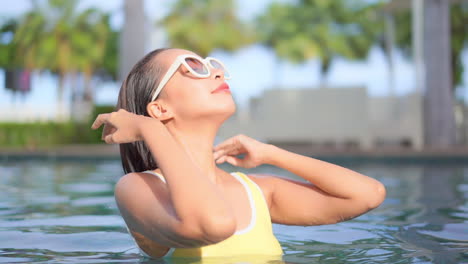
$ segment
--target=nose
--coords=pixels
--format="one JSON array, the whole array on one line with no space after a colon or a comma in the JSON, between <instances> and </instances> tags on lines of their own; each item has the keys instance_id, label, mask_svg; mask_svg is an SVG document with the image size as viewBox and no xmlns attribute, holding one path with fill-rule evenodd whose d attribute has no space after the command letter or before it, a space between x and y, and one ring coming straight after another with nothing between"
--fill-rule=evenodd
<instances>
[{"instance_id":1,"label":"nose","mask_svg":"<svg viewBox=\"0 0 468 264\"><path fill-rule=\"evenodd\" d=\"M215 68L211 68L212 72L212 75L214 79L219 79L223 78L224 80L224 71L221 69Z\"/></svg>"}]
</instances>

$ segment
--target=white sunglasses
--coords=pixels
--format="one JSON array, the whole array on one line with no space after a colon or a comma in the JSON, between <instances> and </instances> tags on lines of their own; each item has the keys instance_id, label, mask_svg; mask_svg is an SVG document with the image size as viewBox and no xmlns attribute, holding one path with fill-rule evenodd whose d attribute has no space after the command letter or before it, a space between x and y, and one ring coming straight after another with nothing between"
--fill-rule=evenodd
<instances>
[{"instance_id":1,"label":"white sunglasses","mask_svg":"<svg viewBox=\"0 0 468 264\"><path fill-rule=\"evenodd\" d=\"M178 56L170 67L159 84L152 97L151 101L155 100L163 88L167 83L180 66L180 65L184 65L187 70L194 76L198 78L208 78L211 74L210 67L216 69L221 69L224 73L224 78L227 80L231 78L230 74L226 69L224 65L220 60L210 57L204 59L194 55L188 54Z\"/></svg>"}]
</instances>

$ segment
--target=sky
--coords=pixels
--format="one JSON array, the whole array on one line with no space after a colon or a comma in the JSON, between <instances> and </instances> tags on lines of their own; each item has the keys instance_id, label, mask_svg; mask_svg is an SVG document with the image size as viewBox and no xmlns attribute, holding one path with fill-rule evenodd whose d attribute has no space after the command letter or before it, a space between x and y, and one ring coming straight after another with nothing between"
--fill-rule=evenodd
<instances>
[{"instance_id":1,"label":"sky","mask_svg":"<svg viewBox=\"0 0 468 264\"><path fill-rule=\"evenodd\" d=\"M313 59L302 64L292 64L286 61L278 60L272 51L258 44L240 49L233 53L217 51L210 55L223 61L233 77L229 82L235 102L241 107L246 106L251 96L259 96L267 89L278 87L286 89L293 88L317 88L319 84L319 60ZM369 54L367 60L361 61L349 61L338 59L334 61L327 79L327 84L331 87L347 87L366 86L370 96L384 96L389 94L389 77L387 65L382 52L375 47ZM13 98L11 93L3 88L4 79L3 72L0 71L0 107L11 107L14 103L15 107L26 106L54 115L56 96L56 79L49 75L33 75L33 91L24 98ZM402 54L397 53L395 57L395 85L394 90L397 95L403 95L414 91L413 66L408 58L404 58ZM100 8L108 12L112 12L112 26L118 28L123 24L122 0L109 0L105 1L91 0L81 0L79 8L86 8L92 6ZM239 18L246 20L251 19L265 10L272 0L237 0ZM145 11L150 22L160 19L167 13L173 0L145 0ZM97 88L96 99L97 104L115 104L120 84L116 83L100 83ZM11 16L19 16L30 8L30 0L16 0L13 6L10 0L0 0L0 17ZM466 69L468 67L468 52L464 52L463 58ZM466 88L468 81L468 68L464 75ZM468 97L468 92L464 89L459 96ZM155 46L148 49L158 48Z\"/></svg>"}]
</instances>

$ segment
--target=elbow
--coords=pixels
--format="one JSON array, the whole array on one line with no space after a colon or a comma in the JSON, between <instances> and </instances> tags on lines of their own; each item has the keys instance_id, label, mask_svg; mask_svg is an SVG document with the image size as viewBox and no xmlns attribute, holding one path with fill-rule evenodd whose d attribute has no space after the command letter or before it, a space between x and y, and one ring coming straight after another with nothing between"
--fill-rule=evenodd
<instances>
[{"instance_id":1,"label":"elbow","mask_svg":"<svg viewBox=\"0 0 468 264\"><path fill-rule=\"evenodd\" d=\"M234 217L223 216L219 217L212 217L201 227L204 240L210 243L217 243L222 241L228 238L234 234L236 229L236 222Z\"/></svg>"},{"instance_id":2,"label":"elbow","mask_svg":"<svg viewBox=\"0 0 468 264\"><path fill-rule=\"evenodd\" d=\"M217 243L222 241L228 238L233 235L236 229L236 223L234 217L215 217L211 216L210 218L199 222L185 223L181 231L180 235L192 242L184 246L189 247L197 247L204 246Z\"/></svg>"},{"instance_id":3,"label":"elbow","mask_svg":"<svg viewBox=\"0 0 468 264\"><path fill-rule=\"evenodd\" d=\"M369 195L368 204L367 203L369 210L371 210L377 208L385 200L386 194L386 190L385 186L381 183L380 182L376 182L371 191L371 194Z\"/></svg>"}]
</instances>

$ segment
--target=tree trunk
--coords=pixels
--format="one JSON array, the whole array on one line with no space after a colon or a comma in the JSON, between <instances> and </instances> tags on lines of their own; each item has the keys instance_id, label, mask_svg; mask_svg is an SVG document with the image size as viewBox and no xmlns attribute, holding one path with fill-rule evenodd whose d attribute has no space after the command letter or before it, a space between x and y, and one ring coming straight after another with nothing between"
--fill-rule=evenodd
<instances>
[{"instance_id":1,"label":"tree trunk","mask_svg":"<svg viewBox=\"0 0 468 264\"><path fill-rule=\"evenodd\" d=\"M322 58L320 68L320 87L322 88L326 88L328 85L327 80L328 74L330 70L331 66L331 59L327 57L323 57L325 58Z\"/></svg>"},{"instance_id":2,"label":"tree trunk","mask_svg":"<svg viewBox=\"0 0 468 264\"><path fill-rule=\"evenodd\" d=\"M88 121L92 114L94 105L94 93L92 83L92 73L86 72L84 74L84 98L82 106L83 107L82 112L82 117L81 122L85 122Z\"/></svg>"},{"instance_id":3,"label":"tree trunk","mask_svg":"<svg viewBox=\"0 0 468 264\"><path fill-rule=\"evenodd\" d=\"M91 83L91 79L92 75L85 71L83 74L84 83L81 90L82 90L80 94L76 94L75 98L72 102L71 115L73 122L79 123L83 123L88 122L93 110L94 102L94 98Z\"/></svg>"},{"instance_id":4,"label":"tree trunk","mask_svg":"<svg viewBox=\"0 0 468 264\"><path fill-rule=\"evenodd\" d=\"M89 103L94 103L94 92L92 88L91 80L93 75L85 72L84 75L84 101L91 102Z\"/></svg>"},{"instance_id":5,"label":"tree trunk","mask_svg":"<svg viewBox=\"0 0 468 264\"><path fill-rule=\"evenodd\" d=\"M65 109L64 104L64 90L65 78L65 74L61 73L58 74L57 101L57 111L56 115L57 121L62 122L65 120L65 116L64 109Z\"/></svg>"},{"instance_id":6,"label":"tree trunk","mask_svg":"<svg viewBox=\"0 0 468 264\"><path fill-rule=\"evenodd\" d=\"M395 23L394 18L392 14L385 14L385 46L384 53L387 59L388 71L389 78L388 79L388 93L389 97L394 97L396 93L395 92L395 80L394 59L395 37Z\"/></svg>"},{"instance_id":7,"label":"tree trunk","mask_svg":"<svg viewBox=\"0 0 468 264\"><path fill-rule=\"evenodd\" d=\"M455 144L455 127L452 86L450 31L450 3L445 0L426 0L424 3L424 41L425 73L424 117L425 146L431 148L446 148Z\"/></svg>"},{"instance_id":8,"label":"tree trunk","mask_svg":"<svg viewBox=\"0 0 468 264\"><path fill-rule=\"evenodd\" d=\"M147 48L148 36L147 19L144 10L144 0L125 0L123 3L123 10L125 22L123 25L120 36L119 59L119 79L123 81L138 59L145 55Z\"/></svg>"}]
</instances>

